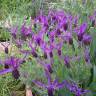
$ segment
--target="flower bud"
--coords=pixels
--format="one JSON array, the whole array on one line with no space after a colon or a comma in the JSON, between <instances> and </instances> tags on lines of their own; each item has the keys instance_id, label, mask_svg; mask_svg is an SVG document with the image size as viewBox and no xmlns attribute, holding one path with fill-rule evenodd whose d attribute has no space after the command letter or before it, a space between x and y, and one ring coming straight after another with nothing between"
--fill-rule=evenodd
<instances>
[{"instance_id":1,"label":"flower bud","mask_svg":"<svg viewBox=\"0 0 96 96\"><path fill-rule=\"evenodd\" d=\"M61 50L60 49L56 50L58 51L58 55L61 56Z\"/></svg>"},{"instance_id":2,"label":"flower bud","mask_svg":"<svg viewBox=\"0 0 96 96\"><path fill-rule=\"evenodd\" d=\"M71 38L69 38L69 44L72 45L73 43L73 39Z\"/></svg>"},{"instance_id":3,"label":"flower bud","mask_svg":"<svg viewBox=\"0 0 96 96\"><path fill-rule=\"evenodd\" d=\"M19 71L16 69L15 68L12 72L12 76L16 79L18 79L20 76Z\"/></svg>"},{"instance_id":4,"label":"flower bud","mask_svg":"<svg viewBox=\"0 0 96 96\"><path fill-rule=\"evenodd\" d=\"M37 38L36 41L39 46L40 46L41 40L40 38Z\"/></svg>"},{"instance_id":5,"label":"flower bud","mask_svg":"<svg viewBox=\"0 0 96 96\"><path fill-rule=\"evenodd\" d=\"M8 47L5 47L5 53L8 54Z\"/></svg>"},{"instance_id":6,"label":"flower bud","mask_svg":"<svg viewBox=\"0 0 96 96\"><path fill-rule=\"evenodd\" d=\"M51 73L53 72L52 67L49 63L47 66L48 71Z\"/></svg>"},{"instance_id":7,"label":"flower bud","mask_svg":"<svg viewBox=\"0 0 96 96\"><path fill-rule=\"evenodd\" d=\"M80 32L77 36L79 41L82 41L83 38L83 34L81 33Z\"/></svg>"},{"instance_id":8,"label":"flower bud","mask_svg":"<svg viewBox=\"0 0 96 96\"><path fill-rule=\"evenodd\" d=\"M90 35L84 35L83 38L83 43L86 45L90 45L92 39Z\"/></svg>"},{"instance_id":9,"label":"flower bud","mask_svg":"<svg viewBox=\"0 0 96 96\"><path fill-rule=\"evenodd\" d=\"M32 53L33 57L36 57L37 59L38 56L36 52L34 50Z\"/></svg>"},{"instance_id":10,"label":"flower bud","mask_svg":"<svg viewBox=\"0 0 96 96\"><path fill-rule=\"evenodd\" d=\"M48 92L48 96L54 96L53 93L53 89L52 88L48 88L47 90Z\"/></svg>"},{"instance_id":11,"label":"flower bud","mask_svg":"<svg viewBox=\"0 0 96 96\"><path fill-rule=\"evenodd\" d=\"M66 31L68 28L68 24L67 23L63 25L64 30Z\"/></svg>"},{"instance_id":12,"label":"flower bud","mask_svg":"<svg viewBox=\"0 0 96 96\"><path fill-rule=\"evenodd\" d=\"M64 58L64 62L67 68L70 68L70 60L69 56L65 56Z\"/></svg>"},{"instance_id":13,"label":"flower bud","mask_svg":"<svg viewBox=\"0 0 96 96\"><path fill-rule=\"evenodd\" d=\"M52 50L49 54L52 59L53 55Z\"/></svg>"},{"instance_id":14,"label":"flower bud","mask_svg":"<svg viewBox=\"0 0 96 96\"><path fill-rule=\"evenodd\" d=\"M92 26L93 28L95 24L95 20L92 20Z\"/></svg>"},{"instance_id":15,"label":"flower bud","mask_svg":"<svg viewBox=\"0 0 96 96\"><path fill-rule=\"evenodd\" d=\"M59 35L63 32L59 29L56 30L56 35Z\"/></svg>"},{"instance_id":16,"label":"flower bud","mask_svg":"<svg viewBox=\"0 0 96 96\"><path fill-rule=\"evenodd\" d=\"M4 68L7 69L9 68L9 65L6 63L5 62Z\"/></svg>"}]
</instances>

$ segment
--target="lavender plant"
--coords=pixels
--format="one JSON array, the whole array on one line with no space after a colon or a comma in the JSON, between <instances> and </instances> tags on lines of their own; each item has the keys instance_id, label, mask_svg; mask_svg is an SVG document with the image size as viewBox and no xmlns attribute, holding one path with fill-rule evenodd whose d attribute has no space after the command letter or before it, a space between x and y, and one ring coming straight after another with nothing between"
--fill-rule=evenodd
<instances>
[{"instance_id":1,"label":"lavender plant","mask_svg":"<svg viewBox=\"0 0 96 96\"><path fill-rule=\"evenodd\" d=\"M11 32L13 44L14 43L18 49L21 56L21 59L20 57L16 58L15 56L8 56L10 57L6 60L0 62L6 67L0 71L0 75L5 74L9 72L12 72L12 76L16 79L20 77L23 82L30 85L31 85L32 82L34 87L36 85L39 86L41 90L42 88L48 91L47 92L48 96L61 96L65 95L66 96L70 93L70 96L76 95L74 96L87 96L91 91L88 90L88 87L92 81L92 79L90 82L90 78L91 74L90 71L92 67L90 56L90 45L92 41L92 37L88 32L89 27L88 22L84 22L80 25L78 22L80 18L77 16L73 16L72 14L64 12L65 11L59 11L49 10L48 15L44 15L42 11L40 13L34 20L34 22L32 22L32 18L30 19L30 23L29 27L26 23L25 19L20 29L18 25L12 28ZM22 68L26 67L25 69ZM40 72L39 74L37 73ZM63 90L62 92L60 91ZM68 91L63 91L66 90Z\"/></svg>"}]
</instances>

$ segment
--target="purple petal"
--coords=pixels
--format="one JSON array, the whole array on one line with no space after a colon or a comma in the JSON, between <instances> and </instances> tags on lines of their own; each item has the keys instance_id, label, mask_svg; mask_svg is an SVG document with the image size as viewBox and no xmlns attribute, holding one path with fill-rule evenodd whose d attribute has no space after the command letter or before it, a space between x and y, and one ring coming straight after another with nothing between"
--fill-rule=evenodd
<instances>
[{"instance_id":1,"label":"purple petal","mask_svg":"<svg viewBox=\"0 0 96 96\"><path fill-rule=\"evenodd\" d=\"M67 68L70 68L70 57L69 56L65 56L64 59L64 63Z\"/></svg>"},{"instance_id":2,"label":"purple petal","mask_svg":"<svg viewBox=\"0 0 96 96\"><path fill-rule=\"evenodd\" d=\"M86 31L87 27L88 26L86 22L84 22L80 27L80 32L83 33Z\"/></svg>"},{"instance_id":3,"label":"purple petal","mask_svg":"<svg viewBox=\"0 0 96 96\"><path fill-rule=\"evenodd\" d=\"M85 34L83 37L83 42L85 45L89 45L91 43L92 39L93 38L89 35Z\"/></svg>"},{"instance_id":4,"label":"purple petal","mask_svg":"<svg viewBox=\"0 0 96 96\"><path fill-rule=\"evenodd\" d=\"M90 52L88 51L91 51L87 48L86 48L84 53L84 57L86 62L90 63Z\"/></svg>"},{"instance_id":5,"label":"purple petal","mask_svg":"<svg viewBox=\"0 0 96 96\"><path fill-rule=\"evenodd\" d=\"M3 75L7 73L12 72L12 69L3 69L5 70L0 70L0 75Z\"/></svg>"},{"instance_id":6,"label":"purple petal","mask_svg":"<svg viewBox=\"0 0 96 96\"><path fill-rule=\"evenodd\" d=\"M46 69L47 70L51 73L53 72L51 64L45 64L45 66L44 66Z\"/></svg>"},{"instance_id":7,"label":"purple petal","mask_svg":"<svg viewBox=\"0 0 96 96\"><path fill-rule=\"evenodd\" d=\"M20 73L19 73L18 69L14 69L12 72L12 76L16 79L18 79L20 77Z\"/></svg>"}]
</instances>

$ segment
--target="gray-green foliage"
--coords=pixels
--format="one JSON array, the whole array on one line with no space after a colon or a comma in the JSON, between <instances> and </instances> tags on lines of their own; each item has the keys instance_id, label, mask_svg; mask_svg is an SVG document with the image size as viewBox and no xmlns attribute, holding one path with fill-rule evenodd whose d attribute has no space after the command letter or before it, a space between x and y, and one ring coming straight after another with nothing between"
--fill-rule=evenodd
<instances>
[{"instance_id":1,"label":"gray-green foliage","mask_svg":"<svg viewBox=\"0 0 96 96\"><path fill-rule=\"evenodd\" d=\"M39 79L40 79L41 76L41 78L45 76L42 75L45 75L41 73L43 73L43 71L42 67L38 64L37 63L34 59L35 58L31 58L31 57L29 58L33 60L30 61L30 59L28 63L28 61L24 64L22 65L20 69L21 77L21 82L22 80L24 84L26 84L30 85L32 82L32 80Z\"/></svg>"},{"instance_id":2,"label":"gray-green foliage","mask_svg":"<svg viewBox=\"0 0 96 96\"><path fill-rule=\"evenodd\" d=\"M12 92L14 91L18 91L18 90L22 85L22 83L20 83L20 80L14 80L12 76L11 77L11 73L5 75L4 76L0 76L0 96L11 96ZM21 96L19 95L20 94L22 93L18 93L18 95L17 96ZM19 91L20 91L20 90L19 89ZM22 95L22 96L23 96L24 95Z\"/></svg>"}]
</instances>

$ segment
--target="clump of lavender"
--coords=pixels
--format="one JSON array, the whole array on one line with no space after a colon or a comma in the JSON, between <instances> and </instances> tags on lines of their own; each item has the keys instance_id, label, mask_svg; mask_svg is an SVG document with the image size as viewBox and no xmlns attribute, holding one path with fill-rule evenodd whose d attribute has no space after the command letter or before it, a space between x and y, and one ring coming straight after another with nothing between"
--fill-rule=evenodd
<instances>
[{"instance_id":1,"label":"clump of lavender","mask_svg":"<svg viewBox=\"0 0 96 96\"><path fill-rule=\"evenodd\" d=\"M86 31L88 27L88 26L87 22L83 22L80 26L78 23L78 18L66 13L63 11L55 11L57 12L51 11L50 10L47 16L42 14L42 13L34 19L34 24L30 24L30 26L28 26L27 27L25 19L20 29L19 30L18 26L12 28L11 32L13 40L20 51L21 54L27 54L27 56L30 56L36 60L38 64L44 68L44 72L46 75L48 83L46 85L36 80L33 81L35 84L45 89L47 89L48 95L49 96L54 96L54 91L58 89L66 87L73 93L77 96L81 96L83 94L87 93L87 91L83 90L76 85L68 82L67 81L68 85L67 86L64 79L62 83L57 82L59 81L57 80L52 80L51 76L54 72L55 55L57 55L59 60L63 61L63 65L65 65L68 71L71 67L71 56L69 56L63 53L63 49L64 45L69 46L69 48L73 48L74 46L74 39L76 40L78 44L82 49L83 46L85 50L90 44L92 39L91 37ZM22 61L23 60L12 57L7 61L10 63L6 64L10 67L7 69L5 69L1 71L1 74L4 74L8 72L12 72L13 77L16 79L18 79L20 75L18 69L22 63ZM28 49L24 49L24 45L27 45ZM35 30L33 30L32 26L33 26L36 25ZM85 62L88 59L86 55L85 57ZM75 47L73 51L75 54ZM6 53L8 53L7 50L6 48Z\"/></svg>"}]
</instances>

